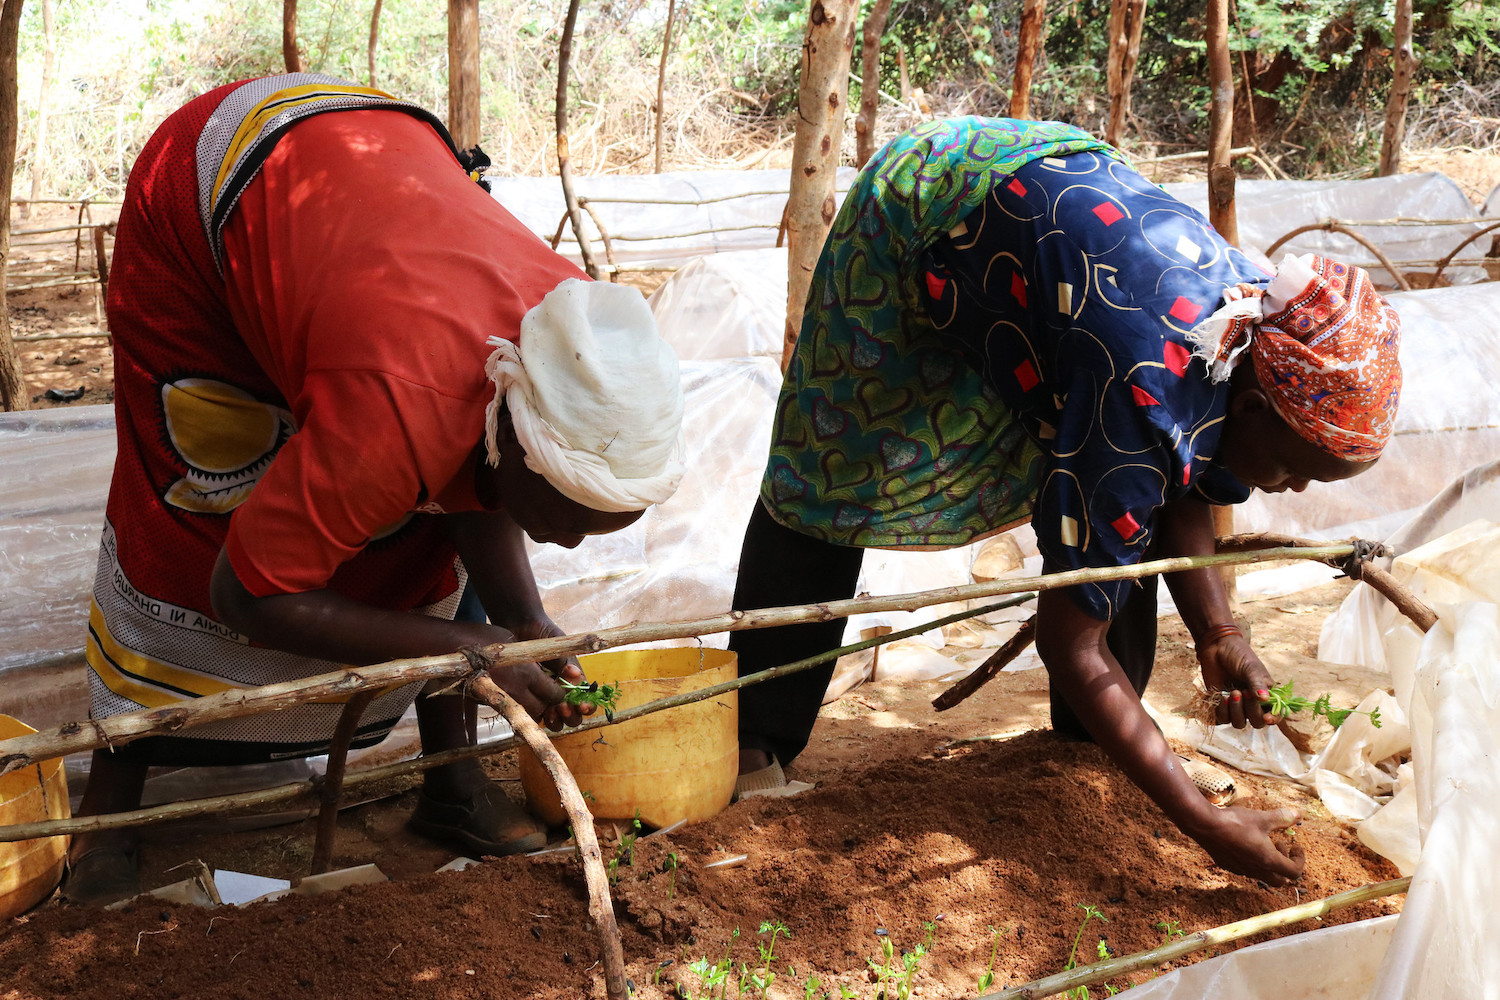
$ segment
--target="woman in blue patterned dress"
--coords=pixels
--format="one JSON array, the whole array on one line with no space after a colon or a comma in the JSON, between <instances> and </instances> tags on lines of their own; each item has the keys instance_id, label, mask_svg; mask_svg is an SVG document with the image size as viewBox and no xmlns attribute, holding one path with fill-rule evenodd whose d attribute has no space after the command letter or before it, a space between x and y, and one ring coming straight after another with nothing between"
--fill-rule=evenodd
<instances>
[{"instance_id":1,"label":"woman in blue patterned dress","mask_svg":"<svg viewBox=\"0 0 1500 1000\"><path fill-rule=\"evenodd\" d=\"M860 173L830 233L812 283L800 337L779 401L768 466L742 554L735 608L814 603L852 596L866 547L938 548L963 545L1030 520L1048 572L1213 552L1211 505L1241 502L1255 486L1272 492L1346 478L1369 467L1388 435L1399 385L1394 314L1358 270L1308 257L1272 276L1222 239L1201 215L1144 179L1103 143L1066 124L965 118L928 123L892 141ZM1066 737L1095 740L1220 866L1279 885L1301 874L1302 860L1277 850L1269 834L1297 820L1295 812L1213 808L1200 795L1140 703L1155 658L1156 580L1152 578L1049 590L1039 599L1037 648L1051 676L1053 728ZM1220 692L1219 721L1259 728L1273 721L1261 704L1273 680L1234 624L1220 575L1206 570L1168 575L1168 586L1193 637L1208 690ZM747 688L741 694L742 789L782 780L780 768L806 746L832 665ZM742 674L833 649L843 632L841 621L734 634ZM1270 330L1290 315L1307 322L1297 349L1366 359L1334 367L1343 381L1316 390L1267 366ZM1330 397L1358 419L1330 418L1317 407Z\"/></svg>"}]
</instances>

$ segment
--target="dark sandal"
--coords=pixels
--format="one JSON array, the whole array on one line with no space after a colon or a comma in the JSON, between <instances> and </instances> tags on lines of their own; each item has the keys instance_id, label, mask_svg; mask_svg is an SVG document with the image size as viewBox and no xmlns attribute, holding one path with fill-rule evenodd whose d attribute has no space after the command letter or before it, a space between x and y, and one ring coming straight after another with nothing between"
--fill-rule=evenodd
<instances>
[{"instance_id":1,"label":"dark sandal","mask_svg":"<svg viewBox=\"0 0 1500 1000\"><path fill-rule=\"evenodd\" d=\"M141 891L138 857L134 850L111 846L91 849L76 859L69 859L61 890L62 898L69 903L103 906L139 895Z\"/></svg>"},{"instance_id":2,"label":"dark sandal","mask_svg":"<svg viewBox=\"0 0 1500 1000\"><path fill-rule=\"evenodd\" d=\"M499 786L487 782L468 799L460 802L446 802L432 797L425 788L421 789L417 806L409 822L411 829L433 839L460 844L479 855L504 856L538 849L546 845L546 829L513 803Z\"/></svg>"}]
</instances>

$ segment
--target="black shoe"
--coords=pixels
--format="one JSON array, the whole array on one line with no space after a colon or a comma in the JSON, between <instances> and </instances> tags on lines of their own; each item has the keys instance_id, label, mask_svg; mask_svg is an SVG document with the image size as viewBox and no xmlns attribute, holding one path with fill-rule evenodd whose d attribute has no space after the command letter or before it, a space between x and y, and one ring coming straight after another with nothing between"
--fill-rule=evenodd
<instances>
[{"instance_id":1,"label":"black shoe","mask_svg":"<svg viewBox=\"0 0 1500 1000\"><path fill-rule=\"evenodd\" d=\"M118 847L102 846L85 852L76 859L69 859L61 890L64 900L71 903L102 906L139 895L141 891L138 857L135 850Z\"/></svg>"},{"instance_id":2,"label":"black shoe","mask_svg":"<svg viewBox=\"0 0 1500 1000\"><path fill-rule=\"evenodd\" d=\"M479 855L505 856L539 849L546 844L546 829L510 800L497 784L486 782L470 798L456 802L448 802L432 797L426 788L421 789L417 806L408 825L418 833L441 841L460 844Z\"/></svg>"}]
</instances>

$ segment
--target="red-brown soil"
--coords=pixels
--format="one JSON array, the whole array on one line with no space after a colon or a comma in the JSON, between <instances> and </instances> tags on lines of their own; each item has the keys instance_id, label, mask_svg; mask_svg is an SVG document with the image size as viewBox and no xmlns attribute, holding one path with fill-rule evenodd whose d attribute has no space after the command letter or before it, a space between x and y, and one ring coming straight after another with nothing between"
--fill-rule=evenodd
<instances>
[{"instance_id":1,"label":"red-brown soil","mask_svg":"<svg viewBox=\"0 0 1500 1000\"><path fill-rule=\"evenodd\" d=\"M1304 793L1288 784L1237 775L1253 806L1296 804L1305 816L1294 837L1307 853L1307 871L1296 887L1269 889L1219 870L1092 746L1062 743L1045 730L1046 678L1040 670L1003 675L962 706L938 715L928 705L940 683L882 681L856 689L829 707L793 775L820 785L797 798L740 802L704 823L638 842L613 894L630 975L642 997L703 996L692 962L725 956L755 971L762 923L780 920L792 934L775 945L773 997L803 997L808 976L819 977L818 995L877 997L869 965L889 939L899 959L935 926L932 950L919 964L912 996L933 999L972 996L997 938L994 989L1062 969L1088 903L1106 914L1084 932L1079 962L1094 960L1101 935L1115 954L1160 945L1165 922L1190 932L1396 875ZM377 862L396 882L214 911L150 902L117 913L47 904L0 933L0 998L318 997L571 998L603 995L598 942L589 919L580 867L568 854L491 861L463 872L431 874L453 854L405 831L413 791L343 813L337 863ZM295 879L307 871L311 822L269 830L226 834L202 827L151 833L143 849L144 876L152 886L180 879L185 860ZM1349 587L1346 580L1303 595L1243 607L1262 648L1308 656L1322 619ZM1167 618L1151 701L1166 712L1192 702L1192 661L1180 624ZM1333 914L1330 923L1373 916L1399 908L1399 896ZM738 867L704 870L706 861L748 854ZM952 745L955 739L1019 731L1008 739ZM508 758L491 767L505 781L515 777Z\"/></svg>"}]
</instances>

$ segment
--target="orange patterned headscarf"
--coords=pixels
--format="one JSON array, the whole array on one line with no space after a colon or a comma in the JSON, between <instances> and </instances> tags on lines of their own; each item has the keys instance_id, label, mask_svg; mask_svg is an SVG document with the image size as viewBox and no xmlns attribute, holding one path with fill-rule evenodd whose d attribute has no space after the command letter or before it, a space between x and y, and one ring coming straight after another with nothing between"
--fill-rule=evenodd
<instances>
[{"instance_id":1,"label":"orange patterned headscarf","mask_svg":"<svg viewBox=\"0 0 1500 1000\"><path fill-rule=\"evenodd\" d=\"M1376 292L1366 270L1314 255L1286 256L1269 286L1263 289L1241 284L1225 291L1225 305L1188 334L1197 355L1207 360L1212 381L1223 381L1248 349L1255 373L1277 412L1299 435L1322 450L1349 461L1366 462L1378 459L1393 429L1402 380L1398 356L1400 330L1397 312Z\"/></svg>"}]
</instances>

